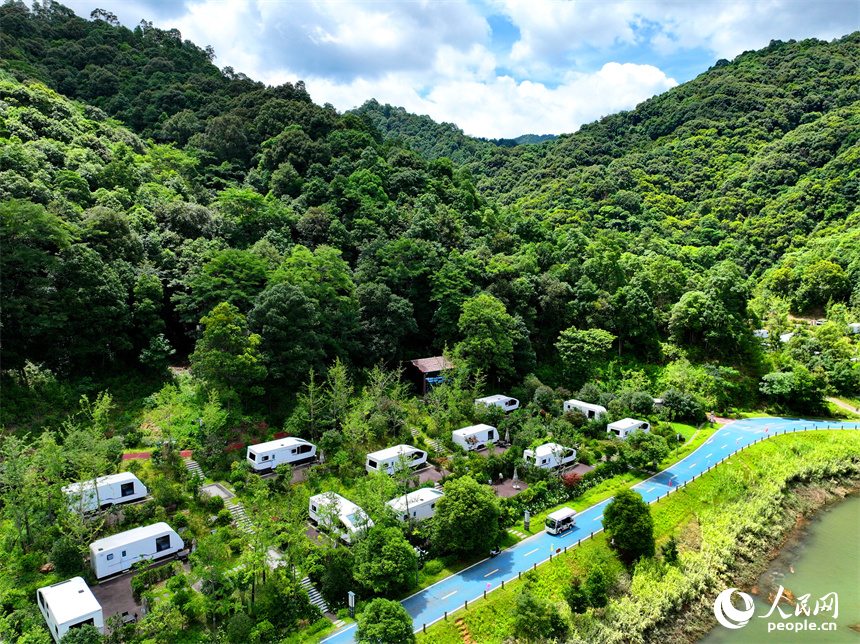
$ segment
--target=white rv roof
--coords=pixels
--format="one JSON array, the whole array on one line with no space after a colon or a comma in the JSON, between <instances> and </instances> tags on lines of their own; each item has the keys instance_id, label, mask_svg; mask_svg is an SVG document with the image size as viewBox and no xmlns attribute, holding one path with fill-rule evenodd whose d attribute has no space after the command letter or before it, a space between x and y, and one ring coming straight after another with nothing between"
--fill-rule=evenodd
<instances>
[{"instance_id":1,"label":"white rv roof","mask_svg":"<svg viewBox=\"0 0 860 644\"><path fill-rule=\"evenodd\" d=\"M500 402L508 400L512 398L510 396L498 394L475 399L475 403L485 403L490 404L494 402Z\"/></svg>"},{"instance_id":2,"label":"white rv roof","mask_svg":"<svg viewBox=\"0 0 860 644\"><path fill-rule=\"evenodd\" d=\"M588 408L594 410L598 410L603 412L607 412L606 408L600 405L596 404L589 403L574 399L572 399L564 402L568 404L575 406L580 406Z\"/></svg>"},{"instance_id":3,"label":"white rv roof","mask_svg":"<svg viewBox=\"0 0 860 644\"><path fill-rule=\"evenodd\" d=\"M607 425L610 428L623 430L639 426L647 421L638 420L630 418L626 418Z\"/></svg>"},{"instance_id":4,"label":"white rv roof","mask_svg":"<svg viewBox=\"0 0 860 644\"><path fill-rule=\"evenodd\" d=\"M540 457L557 453L563 454L568 448L556 443L546 443L533 450L525 450L533 453L537 456Z\"/></svg>"},{"instance_id":5,"label":"white rv roof","mask_svg":"<svg viewBox=\"0 0 860 644\"><path fill-rule=\"evenodd\" d=\"M480 432L488 430L495 430L495 428L491 426L484 424L478 424L478 425L466 427L453 431L452 434L462 436L468 436L473 435Z\"/></svg>"},{"instance_id":6,"label":"white rv roof","mask_svg":"<svg viewBox=\"0 0 860 644\"><path fill-rule=\"evenodd\" d=\"M406 444L395 446L367 454L368 457L378 461L383 461L391 458L398 457L401 453L408 454L412 452L421 451L416 448Z\"/></svg>"},{"instance_id":7,"label":"white rv roof","mask_svg":"<svg viewBox=\"0 0 860 644\"><path fill-rule=\"evenodd\" d=\"M442 492L433 488L421 488L410 493L393 499L386 503L398 512L405 512L407 505L407 497L409 507L412 507L441 498L443 494Z\"/></svg>"},{"instance_id":8,"label":"white rv roof","mask_svg":"<svg viewBox=\"0 0 860 644\"><path fill-rule=\"evenodd\" d=\"M355 526L359 516L367 516L359 506L338 494L332 493L323 493L310 497L310 502L320 505L327 505L333 502L337 505L339 518L350 526ZM373 525L369 518L367 520L369 525Z\"/></svg>"},{"instance_id":9,"label":"white rv roof","mask_svg":"<svg viewBox=\"0 0 860 644\"><path fill-rule=\"evenodd\" d=\"M134 481L140 482L138 478L132 472L123 472L104 476L96 478L97 485L102 485L131 482ZM67 494L74 493L79 493L87 489L92 489L92 480L78 482L72 483L62 488L63 493Z\"/></svg>"},{"instance_id":10,"label":"white rv roof","mask_svg":"<svg viewBox=\"0 0 860 644\"><path fill-rule=\"evenodd\" d=\"M293 446L306 444L313 445L308 441L300 438L292 437L286 437L284 438L274 440L249 446L248 449L255 454Z\"/></svg>"},{"instance_id":11,"label":"white rv roof","mask_svg":"<svg viewBox=\"0 0 860 644\"><path fill-rule=\"evenodd\" d=\"M570 516L576 515L576 511L568 507L565 507L547 515L547 519L562 520Z\"/></svg>"},{"instance_id":12,"label":"white rv roof","mask_svg":"<svg viewBox=\"0 0 860 644\"><path fill-rule=\"evenodd\" d=\"M102 608L82 577L76 577L71 579L49 586L40 589L46 604L56 620L58 625L66 623L80 617L96 612Z\"/></svg>"},{"instance_id":13,"label":"white rv roof","mask_svg":"<svg viewBox=\"0 0 860 644\"><path fill-rule=\"evenodd\" d=\"M90 544L91 551L96 552L100 550L106 551L123 545L135 542L139 540L160 535L166 532L174 532L170 526L164 522L160 522L148 526L144 526L136 528L100 539Z\"/></svg>"}]
</instances>

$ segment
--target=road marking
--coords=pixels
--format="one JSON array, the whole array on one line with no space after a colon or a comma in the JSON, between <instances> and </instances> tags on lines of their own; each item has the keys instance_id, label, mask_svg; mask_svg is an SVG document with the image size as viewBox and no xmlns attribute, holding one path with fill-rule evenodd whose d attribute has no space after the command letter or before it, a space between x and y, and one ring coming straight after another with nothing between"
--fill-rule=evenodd
<instances>
[{"instance_id":1,"label":"road marking","mask_svg":"<svg viewBox=\"0 0 860 644\"><path fill-rule=\"evenodd\" d=\"M725 449L723 448L727 447L728 444L726 444L720 447L722 448L719 449Z\"/></svg>"},{"instance_id":2,"label":"road marking","mask_svg":"<svg viewBox=\"0 0 860 644\"><path fill-rule=\"evenodd\" d=\"M654 490L656 488L652 487L650 489L646 490L646 493L648 493Z\"/></svg>"},{"instance_id":3,"label":"road marking","mask_svg":"<svg viewBox=\"0 0 860 644\"><path fill-rule=\"evenodd\" d=\"M603 519L603 516L605 515L600 515L600 516L595 519L595 520L599 520Z\"/></svg>"},{"instance_id":4,"label":"road marking","mask_svg":"<svg viewBox=\"0 0 860 644\"><path fill-rule=\"evenodd\" d=\"M535 552L537 552L538 549L535 549L531 551L522 556L529 556L529 555Z\"/></svg>"},{"instance_id":5,"label":"road marking","mask_svg":"<svg viewBox=\"0 0 860 644\"><path fill-rule=\"evenodd\" d=\"M450 597L458 592L459 591L454 591L441 598L441 600L444 600Z\"/></svg>"},{"instance_id":6,"label":"road marking","mask_svg":"<svg viewBox=\"0 0 860 644\"><path fill-rule=\"evenodd\" d=\"M697 464L695 463L691 465L688 469L692 469L692 468L697 466Z\"/></svg>"},{"instance_id":7,"label":"road marking","mask_svg":"<svg viewBox=\"0 0 860 644\"><path fill-rule=\"evenodd\" d=\"M484 575L485 578L499 571L499 569L497 569L493 571Z\"/></svg>"},{"instance_id":8,"label":"road marking","mask_svg":"<svg viewBox=\"0 0 860 644\"><path fill-rule=\"evenodd\" d=\"M674 478L677 477L677 474L673 474L670 478Z\"/></svg>"},{"instance_id":9,"label":"road marking","mask_svg":"<svg viewBox=\"0 0 860 644\"><path fill-rule=\"evenodd\" d=\"M705 457L709 459L712 455L712 454L713 453L709 454Z\"/></svg>"}]
</instances>

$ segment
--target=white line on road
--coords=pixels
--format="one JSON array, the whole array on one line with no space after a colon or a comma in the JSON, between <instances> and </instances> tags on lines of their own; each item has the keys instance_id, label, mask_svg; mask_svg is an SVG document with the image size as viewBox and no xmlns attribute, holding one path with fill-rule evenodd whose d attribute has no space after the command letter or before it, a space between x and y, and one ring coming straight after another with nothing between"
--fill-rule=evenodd
<instances>
[{"instance_id":1,"label":"white line on road","mask_svg":"<svg viewBox=\"0 0 860 644\"><path fill-rule=\"evenodd\" d=\"M677 477L677 474L673 474L670 478L674 478Z\"/></svg>"},{"instance_id":2,"label":"white line on road","mask_svg":"<svg viewBox=\"0 0 860 644\"><path fill-rule=\"evenodd\" d=\"M646 493L653 491L656 488L652 487L650 489L646 490Z\"/></svg>"},{"instance_id":3,"label":"white line on road","mask_svg":"<svg viewBox=\"0 0 860 644\"><path fill-rule=\"evenodd\" d=\"M595 520L599 520L603 519L603 516L605 515L600 515L600 516L595 519Z\"/></svg>"},{"instance_id":4,"label":"white line on road","mask_svg":"<svg viewBox=\"0 0 860 644\"><path fill-rule=\"evenodd\" d=\"M697 465L698 464L694 463L687 469L691 469Z\"/></svg>"},{"instance_id":5,"label":"white line on road","mask_svg":"<svg viewBox=\"0 0 860 644\"><path fill-rule=\"evenodd\" d=\"M484 575L485 578L499 571L499 569L495 569L495 570L491 572Z\"/></svg>"},{"instance_id":6,"label":"white line on road","mask_svg":"<svg viewBox=\"0 0 860 644\"><path fill-rule=\"evenodd\" d=\"M448 598L453 595L457 593L459 591L454 591L441 598L441 600L447 599Z\"/></svg>"},{"instance_id":7,"label":"white line on road","mask_svg":"<svg viewBox=\"0 0 860 644\"><path fill-rule=\"evenodd\" d=\"M706 458L710 458L712 456L712 452L710 455L709 453L706 457Z\"/></svg>"},{"instance_id":8,"label":"white line on road","mask_svg":"<svg viewBox=\"0 0 860 644\"><path fill-rule=\"evenodd\" d=\"M524 557L534 553L535 551L536 553L538 549L535 549L531 551L522 556L524 556Z\"/></svg>"},{"instance_id":9,"label":"white line on road","mask_svg":"<svg viewBox=\"0 0 860 644\"><path fill-rule=\"evenodd\" d=\"M726 444L720 447L722 448L719 449L725 449L723 448L727 447L728 444Z\"/></svg>"}]
</instances>

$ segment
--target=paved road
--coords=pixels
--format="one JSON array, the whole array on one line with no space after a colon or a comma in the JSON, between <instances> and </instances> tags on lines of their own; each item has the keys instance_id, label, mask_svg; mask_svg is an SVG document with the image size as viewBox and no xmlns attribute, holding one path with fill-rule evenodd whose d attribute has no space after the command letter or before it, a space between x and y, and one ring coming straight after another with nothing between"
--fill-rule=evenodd
<instances>
[{"instance_id":1,"label":"paved road","mask_svg":"<svg viewBox=\"0 0 860 644\"><path fill-rule=\"evenodd\" d=\"M498 588L502 581L508 582L535 565L545 561L559 549L576 545L577 541L601 530L604 509L611 499L607 499L578 513L576 527L564 535L555 536L540 532L507 549L494 558L485 560L441 581L406 599L402 603L412 617L416 633L424 624L429 625L443 618L445 611L452 612L463 607L465 600L472 601L483 596L483 591ZM760 418L733 422L717 431L697 450L671 467L633 487L650 504L742 448L764 438L780 433L812 428L849 427L860 429L860 423L819 422L801 419L781 418ZM354 642L355 624L350 624L322 641L328 644L350 644Z\"/></svg>"}]
</instances>

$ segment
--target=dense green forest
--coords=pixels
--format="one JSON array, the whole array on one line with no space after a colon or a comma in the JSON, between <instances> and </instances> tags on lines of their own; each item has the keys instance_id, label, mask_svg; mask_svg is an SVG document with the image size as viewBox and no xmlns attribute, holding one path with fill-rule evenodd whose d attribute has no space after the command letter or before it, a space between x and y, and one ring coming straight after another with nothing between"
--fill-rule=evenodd
<instances>
[{"instance_id":1,"label":"dense green forest","mask_svg":"<svg viewBox=\"0 0 860 644\"><path fill-rule=\"evenodd\" d=\"M538 512L575 495L665 458L677 432L691 438L709 410L733 415L738 409L831 414L825 396L860 405L860 341L849 329L860 313L860 32L835 41L780 42L717 64L691 82L567 135L487 141L373 100L347 114L316 103L301 80L272 88L214 63L216 54L144 21L130 30L101 8L87 21L54 1L0 4L0 285L2 292L1 526L0 640L47 642L31 603L38 572L60 535L72 562L102 525L88 526L56 508L62 483L116 470L125 450L159 447L151 463L134 467L152 488L155 504L123 516L122 528L169 517L202 539L204 556L254 571L228 600L214 590L198 601L176 583L192 617L163 616L172 632L205 631L216 618L257 629L243 641L267 641L316 617L290 578L265 575L264 538L282 539L287 557L341 602L346 580L360 584L364 598L410 590L415 556L406 541L432 544L435 574L489 544L493 531L457 550L435 545L433 531L402 536L400 586L378 590L372 540L398 541L378 533L365 546L319 560L300 536L309 491L341 491L376 513L399 491L393 479L364 476L364 453L400 441L447 440L457 426L487 420L513 436L508 456L453 458L451 493L522 466L521 451L551 435L600 469L583 483L537 480L526 498L487 507L502 528L527 508ZM250 476L241 450L225 453L226 445L270 438L278 430L319 442L329 460L304 486ZM165 440L188 447L213 480L231 481L258 527L258 542L228 528L230 513L197 497L197 487ZM609 418L648 417L656 430L641 446L606 440L605 425L562 410L561 401L573 396L608 407ZM457 366L450 379L421 401L397 373L404 360L444 354ZM474 409L474 397L500 391L519 397L524 409L510 416ZM157 641L158 622L149 622L128 641ZM284 519L278 536L261 527L270 512ZM399 530L400 523L372 513L381 530ZM225 531L208 541L211 514ZM296 601L279 614L282 597Z\"/></svg>"}]
</instances>

